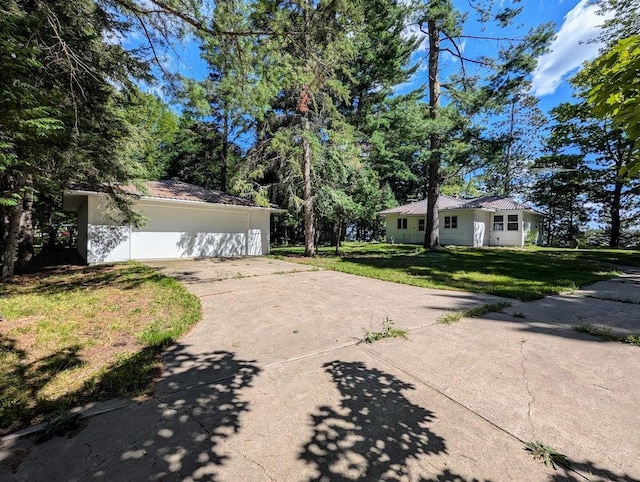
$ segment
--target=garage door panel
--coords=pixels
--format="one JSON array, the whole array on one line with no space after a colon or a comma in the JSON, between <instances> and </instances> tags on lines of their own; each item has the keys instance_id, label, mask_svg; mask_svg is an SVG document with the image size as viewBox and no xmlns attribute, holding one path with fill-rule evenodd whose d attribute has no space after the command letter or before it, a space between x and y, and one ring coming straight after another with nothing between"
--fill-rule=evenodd
<instances>
[{"instance_id":1,"label":"garage door panel","mask_svg":"<svg viewBox=\"0 0 640 482\"><path fill-rule=\"evenodd\" d=\"M246 254L246 234L242 233L162 232L133 232L132 237L132 258L139 259L194 257L230 256L241 256Z\"/></svg>"},{"instance_id":2,"label":"garage door panel","mask_svg":"<svg viewBox=\"0 0 640 482\"><path fill-rule=\"evenodd\" d=\"M190 233L239 233L246 232L247 228L248 214L244 212L227 212L222 210L192 209L176 207L140 206L139 213L149 218L146 224L138 230L142 232L167 232Z\"/></svg>"}]
</instances>

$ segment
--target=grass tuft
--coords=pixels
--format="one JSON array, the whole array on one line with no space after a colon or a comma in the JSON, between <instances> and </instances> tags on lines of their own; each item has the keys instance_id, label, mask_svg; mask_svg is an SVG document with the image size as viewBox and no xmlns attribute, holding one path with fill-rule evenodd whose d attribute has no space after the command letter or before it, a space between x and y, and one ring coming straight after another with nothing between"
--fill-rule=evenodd
<instances>
[{"instance_id":1,"label":"grass tuft","mask_svg":"<svg viewBox=\"0 0 640 482\"><path fill-rule=\"evenodd\" d=\"M525 444L525 450L531 454L534 459L542 461L546 466L551 467L555 470L560 466L568 468L570 465L566 456L562 454L552 447L541 442L529 442Z\"/></svg>"},{"instance_id":2,"label":"grass tuft","mask_svg":"<svg viewBox=\"0 0 640 482\"><path fill-rule=\"evenodd\" d=\"M610 328L598 326L590 324L582 324L572 327L575 331L597 337L605 341L610 341L626 343L635 346L640 346L640 333L632 333L624 335L614 333Z\"/></svg>"},{"instance_id":3,"label":"grass tuft","mask_svg":"<svg viewBox=\"0 0 640 482\"><path fill-rule=\"evenodd\" d=\"M389 338L407 338L407 332L406 330L393 327L392 321L387 317L382 324L383 329L379 332L374 332L366 331L363 340L364 342L369 344L382 339Z\"/></svg>"},{"instance_id":4,"label":"grass tuft","mask_svg":"<svg viewBox=\"0 0 640 482\"><path fill-rule=\"evenodd\" d=\"M484 315L489 313L500 312L505 308L511 306L511 302L498 302L494 303L489 303L473 308L466 310L462 310L450 311L438 319L438 322L442 324L449 325L459 321L463 318L471 318L484 316Z\"/></svg>"}]
</instances>

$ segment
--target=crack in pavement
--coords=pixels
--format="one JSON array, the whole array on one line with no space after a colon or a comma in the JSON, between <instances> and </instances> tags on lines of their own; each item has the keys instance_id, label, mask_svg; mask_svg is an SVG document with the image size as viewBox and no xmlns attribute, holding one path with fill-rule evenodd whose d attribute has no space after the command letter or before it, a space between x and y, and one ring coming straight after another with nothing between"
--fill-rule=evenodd
<instances>
[{"instance_id":1,"label":"crack in pavement","mask_svg":"<svg viewBox=\"0 0 640 482\"><path fill-rule=\"evenodd\" d=\"M525 387L530 397L530 400L528 404L528 418L532 431L533 438L535 439L535 435L536 431L531 416L531 412L533 403L535 403L535 397L531 391L526 369L525 364L527 359L524 353L524 346L526 339L521 340L520 351L522 358L521 365L523 376L525 383Z\"/></svg>"},{"instance_id":2,"label":"crack in pavement","mask_svg":"<svg viewBox=\"0 0 640 482\"><path fill-rule=\"evenodd\" d=\"M247 455L241 451L237 448L229 444L229 448L242 457L246 460L260 468L269 479L269 480L274 482L278 480L277 479L273 477L265 467L257 461Z\"/></svg>"},{"instance_id":3,"label":"crack in pavement","mask_svg":"<svg viewBox=\"0 0 640 482\"><path fill-rule=\"evenodd\" d=\"M406 370L387 358L375 352L360 345L359 348L368 354L392 367L406 375L420 384L430 389L444 397L460 407L478 417L508 436L524 444L526 442L516 435L500 425L494 422L477 411L471 408L463 403L417 375Z\"/></svg>"},{"instance_id":4,"label":"crack in pavement","mask_svg":"<svg viewBox=\"0 0 640 482\"><path fill-rule=\"evenodd\" d=\"M120 456L130 449L133 446L137 445L144 437L138 437L132 442L128 444L120 450L116 450L111 455L107 457L101 462L95 465L84 472L78 480L87 480L92 472L94 474L103 466L112 460L116 457ZM89 444L84 444L89 446L92 451L86 456L87 460L93 451L93 447Z\"/></svg>"}]
</instances>

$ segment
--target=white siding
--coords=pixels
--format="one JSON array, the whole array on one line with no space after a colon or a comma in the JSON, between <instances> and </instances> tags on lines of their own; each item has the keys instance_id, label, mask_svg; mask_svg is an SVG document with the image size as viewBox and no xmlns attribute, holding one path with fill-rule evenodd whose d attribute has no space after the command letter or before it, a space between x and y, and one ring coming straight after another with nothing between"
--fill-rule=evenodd
<instances>
[{"instance_id":1,"label":"white siding","mask_svg":"<svg viewBox=\"0 0 640 482\"><path fill-rule=\"evenodd\" d=\"M419 219L421 218L426 220L426 216L415 216L391 214L386 216L386 242L391 243L397 243L420 244L424 243L425 232L418 230ZM407 218L407 229L397 229L397 222L398 218Z\"/></svg>"},{"instance_id":2,"label":"white siding","mask_svg":"<svg viewBox=\"0 0 640 482\"><path fill-rule=\"evenodd\" d=\"M524 246L523 217L523 211L497 211L491 214L490 231L490 237L489 244L495 246ZM508 215L518 215L518 230L508 231ZM503 216L503 231L494 231L494 226L495 216Z\"/></svg>"},{"instance_id":3,"label":"white siding","mask_svg":"<svg viewBox=\"0 0 640 482\"><path fill-rule=\"evenodd\" d=\"M485 246L489 244L489 238L491 217L491 213L486 211L478 210L474 210L474 231L473 246L476 247Z\"/></svg>"},{"instance_id":4,"label":"white siding","mask_svg":"<svg viewBox=\"0 0 640 482\"><path fill-rule=\"evenodd\" d=\"M87 251L86 260L88 264L93 264L107 262L125 261L131 259L130 254L130 238L131 230L129 226L123 226L115 220L104 214L111 208L107 198L96 195L89 195L88 200Z\"/></svg>"},{"instance_id":5,"label":"white siding","mask_svg":"<svg viewBox=\"0 0 640 482\"><path fill-rule=\"evenodd\" d=\"M245 212L234 212L176 205L139 203L138 212L149 219L145 225L138 229L133 230L131 249L131 259L143 259L222 256L238 256L246 254L246 240L249 214Z\"/></svg>"},{"instance_id":6,"label":"white siding","mask_svg":"<svg viewBox=\"0 0 640 482\"><path fill-rule=\"evenodd\" d=\"M269 254L270 242L270 212L254 210L250 212L247 254L251 256L263 254L262 255Z\"/></svg>"},{"instance_id":7,"label":"white siding","mask_svg":"<svg viewBox=\"0 0 640 482\"><path fill-rule=\"evenodd\" d=\"M474 211L470 210L441 210L439 214L440 243L444 245L474 246ZM445 217L457 216L457 228L445 228Z\"/></svg>"},{"instance_id":8,"label":"white siding","mask_svg":"<svg viewBox=\"0 0 640 482\"><path fill-rule=\"evenodd\" d=\"M100 196L89 196L88 211L89 222L87 247L89 264L137 259L156 259L169 258L256 255L269 254L270 211L257 210L202 204L189 204L144 200L137 203L133 208L147 219L146 223L139 228L124 226L104 214L108 200Z\"/></svg>"},{"instance_id":9,"label":"white siding","mask_svg":"<svg viewBox=\"0 0 640 482\"><path fill-rule=\"evenodd\" d=\"M541 220L541 216L532 213L521 211L502 211L492 212L479 209L469 209L467 210L440 210L439 215L439 224L440 244L445 245L474 246L524 246L529 230L537 230ZM424 231L418 231L418 220L423 216L413 216L394 214L386 215L386 242L391 243L424 243ZM512 231L508 230L508 215L518 215L518 229ZM503 215L503 231L493 231L495 215ZM445 217L452 217L457 215L457 228L445 228ZM407 218L407 229L398 229L397 224L398 218Z\"/></svg>"}]
</instances>

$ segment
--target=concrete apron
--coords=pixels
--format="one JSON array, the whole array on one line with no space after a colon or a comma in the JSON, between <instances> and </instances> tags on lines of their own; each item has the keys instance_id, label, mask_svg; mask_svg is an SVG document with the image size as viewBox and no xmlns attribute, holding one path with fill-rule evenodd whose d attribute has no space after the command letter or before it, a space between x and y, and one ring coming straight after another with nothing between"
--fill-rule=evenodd
<instances>
[{"instance_id":1,"label":"concrete apron","mask_svg":"<svg viewBox=\"0 0 640 482\"><path fill-rule=\"evenodd\" d=\"M421 289L326 271L299 271L307 267L262 258L248 263L238 277L238 264L220 272L220 264L199 262L162 268L167 273L190 273L186 285L203 298L204 320L166 354L167 368L152 400L91 419L87 427L71 439L57 438L36 447L23 439L5 450L22 453L23 460L15 474L0 471L0 479L34 480L565 480L640 479L640 417L635 407L640 396L638 348L618 343L604 343L562 325L500 315L464 320L447 327L436 322L446 309L463 309L497 299L491 296ZM568 456L575 471L545 467L522 449L527 441L542 441ZM366 331L380 331L386 318L409 331L409 340L389 339L370 345L356 344Z\"/></svg>"}]
</instances>

